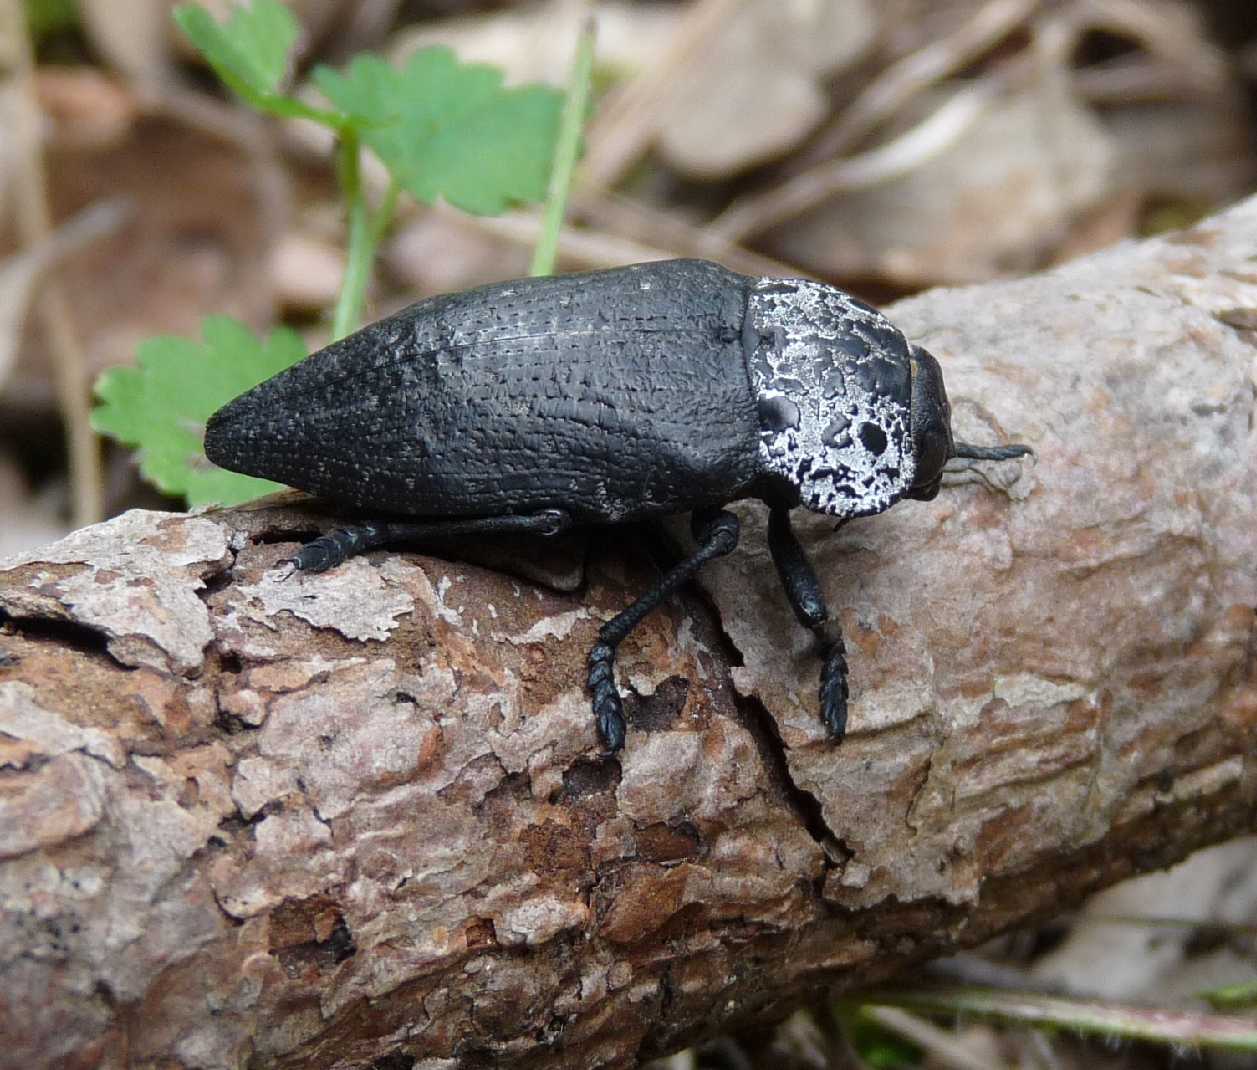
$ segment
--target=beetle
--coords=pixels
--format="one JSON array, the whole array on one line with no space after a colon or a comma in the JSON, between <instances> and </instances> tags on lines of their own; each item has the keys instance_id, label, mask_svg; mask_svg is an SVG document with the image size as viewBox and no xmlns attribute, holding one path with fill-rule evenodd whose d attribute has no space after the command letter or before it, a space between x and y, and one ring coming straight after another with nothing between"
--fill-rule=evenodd
<instances>
[{"instance_id":1,"label":"beetle","mask_svg":"<svg viewBox=\"0 0 1257 1070\"><path fill-rule=\"evenodd\" d=\"M615 650L640 621L711 559L731 553L739 540L739 520L724 507L737 499L759 498L769 506L769 550L795 616L816 638L821 662L820 715L832 739L841 740L847 722L848 668L839 622L830 617L818 578L791 526L790 510L799 506L845 521L883 512L902 499L933 500L950 458L1008 460L1032 452L1023 444L983 447L954 441L940 366L871 306L834 287L810 280L748 277L701 260L669 260L589 273L518 280L423 300L324 348L231 401L208 420L203 447L210 460L225 468L284 483L388 519L330 532L301 547L290 564L315 573L384 543L484 532L555 534L577 524L613 524L690 511L696 550L602 628L588 658L588 684L598 731L611 754L624 746L626 724L614 677Z\"/></svg>"}]
</instances>

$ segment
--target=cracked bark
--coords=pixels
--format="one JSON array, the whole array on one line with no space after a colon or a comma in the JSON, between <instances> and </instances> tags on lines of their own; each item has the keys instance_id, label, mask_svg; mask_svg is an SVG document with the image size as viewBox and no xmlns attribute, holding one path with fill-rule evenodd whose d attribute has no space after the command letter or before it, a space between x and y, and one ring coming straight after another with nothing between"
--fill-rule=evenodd
<instances>
[{"instance_id":1,"label":"cracked bark","mask_svg":"<svg viewBox=\"0 0 1257 1070\"><path fill-rule=\"evenodd\" d=\"M1027 440L1039 457L969 482L834 533L821 517L800 525L850 642L853 694L851 735L839 750L826 746L814 712L816 665L775 584L758 505L740 505L746 541L620 649L631 734L619 761L601 761L581 680L595 629L648 582L654 566L633 532L594 532L582 587L580 539L540 547L458 546L462 559L379 552L325 575L278 582L266 572L329 516L292 503L189 516L133 512L0 567L0 1067L622 1066L732 1024L781 1014L824 986L875 982L916 961L1058 910L1091 889L1257 826L1256 406L1257 200L1188 232L1116 249L1036 278L921 296L894 309L895 319L943 362L962 438Z\"/></svg>"}]
</instances>

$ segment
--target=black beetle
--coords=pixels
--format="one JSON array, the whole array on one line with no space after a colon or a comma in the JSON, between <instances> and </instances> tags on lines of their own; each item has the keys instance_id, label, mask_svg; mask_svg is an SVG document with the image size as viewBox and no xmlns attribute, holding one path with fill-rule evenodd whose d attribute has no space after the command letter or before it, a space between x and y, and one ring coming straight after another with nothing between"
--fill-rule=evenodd
<instances>
[{"instance_id":1,"label":"black beetle","mask_svg":"<svg viewBox=\"0 0 1257 1070\"><path fill-rule=\"evenodd\" d=\"M817 636L822 660L819 707L831 736L841 739L847 716L847 669L841 632L828 613L819 582L791 528L788 510L799 505L844 520L880 513L902 498L932 500L949 458L1005 460L1031 452L1026 446L977 447L954 442L940 367L875 309L838 289L812 281L746 277L705 261L673 260L592 273L518 280L422 301L325 348L235 399L210 417L204 452L222 467L278 481L363 509L425 521L392 520L335 531L302 547L293 566L318 572L381 543L469 533L513 531L554 534L577 522L607 524L690 510L698 549L603 627L589 657L588 681L599 732L612 753L624 746L625 722L612 671L615 649L641 619L710 559L730 553L738 542L738 519L722 507L739 498L760 498L771 507L767 541L797 619Z\"/></svg>"}]
</instances>

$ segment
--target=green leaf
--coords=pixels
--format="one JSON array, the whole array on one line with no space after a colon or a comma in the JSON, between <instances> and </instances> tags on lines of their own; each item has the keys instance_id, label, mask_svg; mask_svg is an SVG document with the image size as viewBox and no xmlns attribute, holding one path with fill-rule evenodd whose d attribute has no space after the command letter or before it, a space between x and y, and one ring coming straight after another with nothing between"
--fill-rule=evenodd
<instances>
[{"instance_id":1,"label":"green leaf","mask_svg":"<svg viewBox=\"0 0 1257 1070\"><path fill-rule=\"evenodd\" d=\"M232 473L214 466L203 455L202 444L205 422L216 409L247 389L305 357L307 350L299 334L282 327L260 340L246 326L226 316L210 316L203 322L204 344L173 336L154 337L140 345L136 367L110 368L97 380L96 393L101 403L93 412L93 428L139 448L142 475L167 494L184 495L193 507L213 503L233 505L281 488L275 483Z\"/></svg>"},{"instance_id":2,"label":"green leaf","mask_svg":"<svg viewBox=\"0 0 1257 1070\"><path fill-rule=\"evenodd\" d=\"M181 5L174 10L173 17L182 30L213 67L223 81L240 91L239 86L259 96L275 92L288 69L289 55L298 33L298 25L291 11L278 0L253 0L253 4L236 6L226 23L218 23L207 10L195 3Z\"/></svg>"},{"instance_id":3,"label":"green leaf","mask_svg":"<svg viewBox=\"0 0 1257 1070\"><path fill-rule=\"evenodd\" d=\"M596 23L591 15L584 22L579 35L560 118L560 128L556 139L541 232L534 250L529 274L536 276L553 274L557 257L559 240L577 157L580 151L581 133L587 114L595 47Z\"/></svg>"},{"instance_id":4,"label":"green leaf","mask_svg":"<svg viewBox=\"0 0 1257 1070\"><path fill-rule=\"evenodd\" d=\"M314 72L314 81L333 104L359 124L362 140L371 147L406 190L428 204L438 197L474 214L497 214L513 203L540 201L546 191L562 98L560 91L540 85L504 89L500 70L484 65L460 63L448 48L434 47L418 51L400 71L374 56L358 56L343 74L322 66Z\"/></svg>"},{"instance_id":5,"label":"green leaf","mask_svg":"<svg viewBox=\"0 0 1257 1070\"><path fill-rule=\"evenodd\" d=\"M313 108L301 101L276 92L288 69L291 49L298 33L298 25L291 11L278 0L253 0L252 4L236 7L226 23L220 23L197 3L184 4L175 9L173 17L185 34L208 61L223 82L254 108L285 118L307 118L337 129L345 122L344 117Z\"/></svg>"}]
</instances>

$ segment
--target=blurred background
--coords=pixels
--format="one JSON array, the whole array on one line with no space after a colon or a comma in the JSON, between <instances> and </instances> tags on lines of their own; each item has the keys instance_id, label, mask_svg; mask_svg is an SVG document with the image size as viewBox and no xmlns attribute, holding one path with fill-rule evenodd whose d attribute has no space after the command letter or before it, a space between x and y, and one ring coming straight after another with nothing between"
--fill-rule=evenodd
<instances>
[{"instance_id":1,"label":"blurred background","mask_svg":"<svg viewBox=\"0 0 1257 1070\"><path fill-rule=\"evenodd\" d=\"M598 19L593 108L560 251L561 270L581 270L674 256L704 256L751 274L815 275L880 304L921 289L1025 274L1120 241L1186 225L1256 188L1257 3L1249 0L542 0L509 4L452 0L291 0L301 30L291 83L298 96L314 63L338 65L365 49L399 60L433 42L505 69L509 81L564 83L580 21L592 10ZM88 420L91 384L104 368L133 362L138 343L159 333L198 337L203 315L228 312L259 329L285 322L321 346L345 270L345 226L328 133L305 121L263 119L234 101L173 28L170 0L0 0L0 558L130 507L181 508L140 481L130 451L94 439ZM968 981L1176 1010L1178 1042L1092 1039L1007 1025L858 1012L858 1004L817 1006L767 1034L730 1038L668 1061L678 1067L1068 1067L1257 1066L1257 1056L1198 1046L1211 1007L1251 1015L1257 978L1257 850L1247 841L1206 852L1180 869L1108 892L1080 914L937 968ZM525 274L539 226L533 210L483 218L406 201L382 246L369 292L369 319L428 295ZM379 197L386 179L368 160L366 182ZM232 3L205 2L221 18Z\"/></svg>"}]
</instances>

